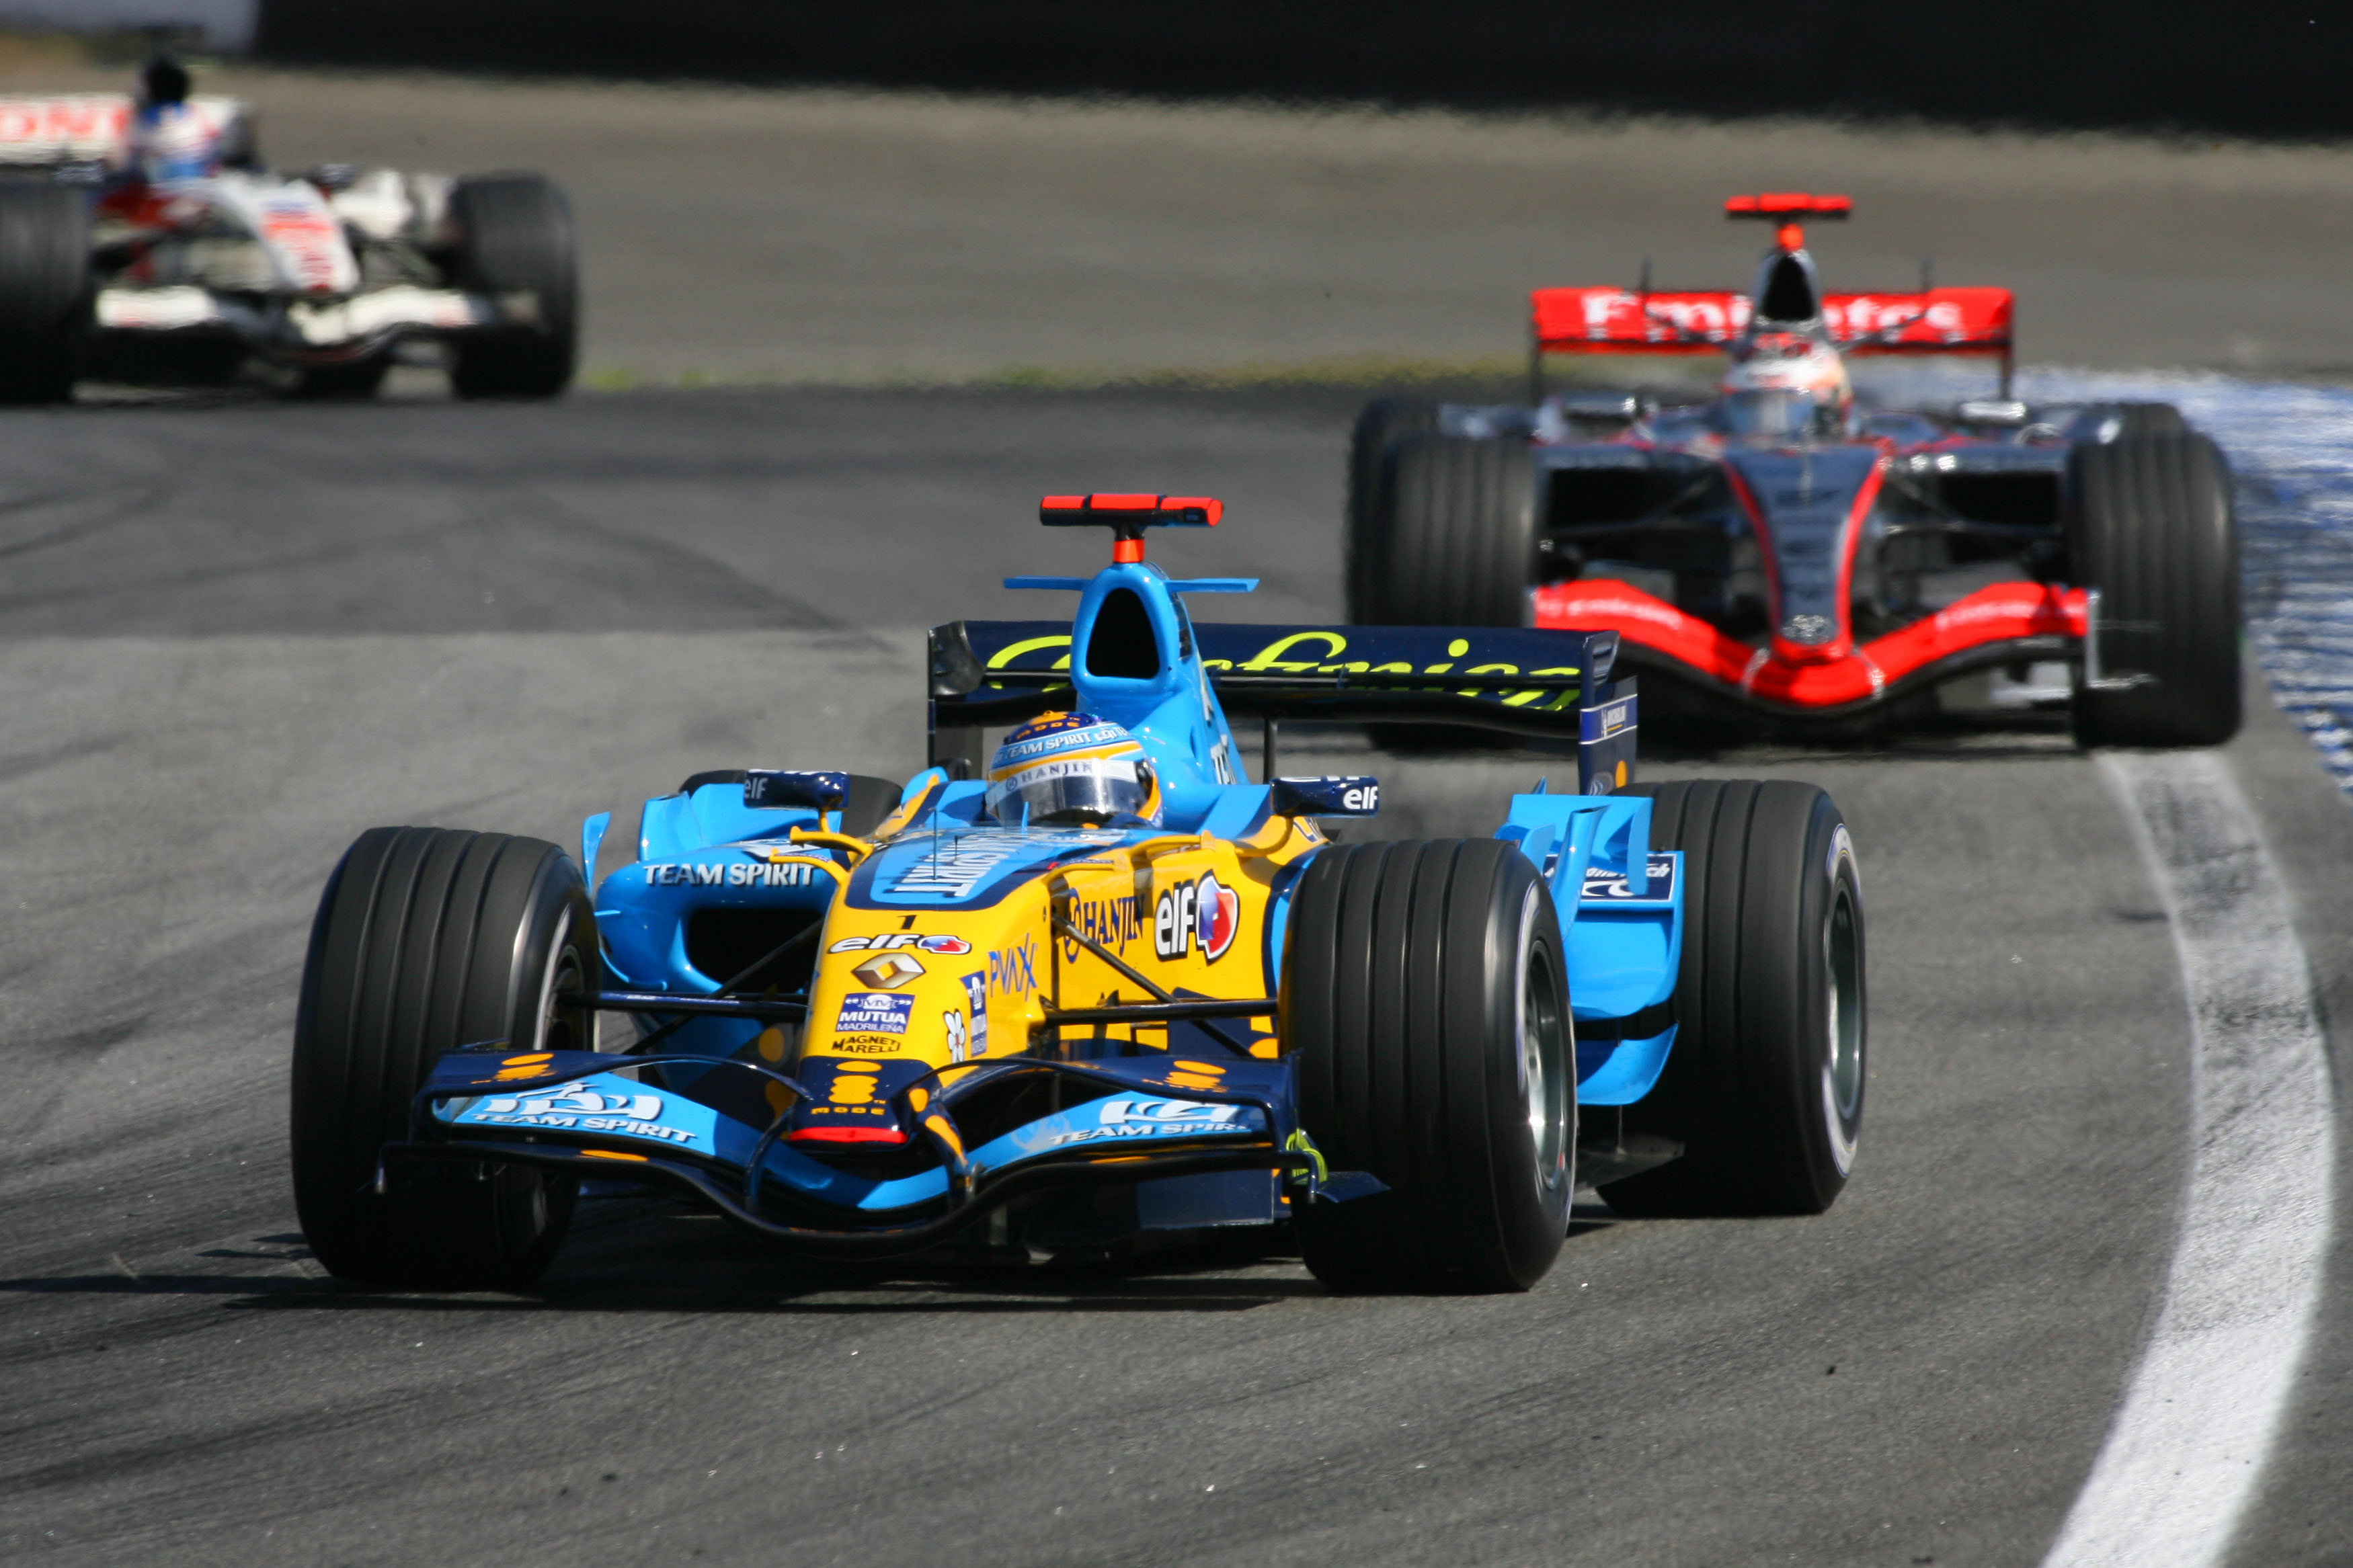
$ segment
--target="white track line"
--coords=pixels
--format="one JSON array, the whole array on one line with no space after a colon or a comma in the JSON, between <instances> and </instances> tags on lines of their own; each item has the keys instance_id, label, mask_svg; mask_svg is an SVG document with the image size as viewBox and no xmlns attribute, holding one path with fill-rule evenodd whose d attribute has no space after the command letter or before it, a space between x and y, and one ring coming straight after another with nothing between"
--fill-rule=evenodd
<instances>
[{"instance_id":1,"label":"white track line","mask_svg":"<svg viewBox=\"0 0 2353 1568\"><path fill-rule=\"evenodd\" d=\"M2200 1568L2222 1563L2286 1409L2320 1291L2330 1225L2333 1122L2330 1087L2305 954L2293 927L2287 894L2246 801L2217 753L2104 754L2100 766L2119 795L2170 916L2192 1026L2192 1156L2179 1233L2156 1325L2094 1467L2045 1561L2045 1568Z\"/></svg>"}]
</instances>

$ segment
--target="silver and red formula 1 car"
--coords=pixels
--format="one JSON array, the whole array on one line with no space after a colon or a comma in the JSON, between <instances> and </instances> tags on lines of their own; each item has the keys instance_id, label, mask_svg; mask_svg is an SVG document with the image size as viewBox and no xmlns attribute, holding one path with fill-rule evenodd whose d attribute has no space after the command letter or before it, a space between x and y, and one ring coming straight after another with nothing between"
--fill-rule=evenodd
<instances>
[{"instance_id":1,"label":"silver and red formula 1 car","mask_svg":"<svg viewBox=\"0 0 2353 1568\"><path fill-rule=\"evenodd\" d=\"M2167 405L2029 405L2010 397L2012 299L2006 289L1929 287L1892 294L1824 294L1800 220L1847 217L1847 197L1785 194L1733 197L1727 214L1777 225L1752 294L1567 287L1534 292L1531 404L1484 407L1383 397L1366 407L1355 428L1346 531L1351 618L1380 624L1522 624L1619 630L1625 661L1732 703L1792 719L1846 718L1983 670L1998 700L2068 701L2084 744L2197 745L2227 740L2240 723L2240 586L2230 475L2217 447ZM1868 408L1856 400L1846 355L1998 354L2001 395L1936 411ZM1547 355L1721 353L1731 360L1712 400L1548 390Z\"/></svg>"},{"instance_id":2,"label":"silver and red formula 1 car","mask_svg":"<svg viewBox=\"0 0 2353 1568\"><path fill-rule=\"evenodd\" d=\"M542 176L517 173L458 178L328 164L290 178L260 167L247 106L233 99L189 95L185 70L164 59L148 67L140 94L0 99L0 402L66 401L80 379L173 385L226 383L256 361L301 395L365 395L375 391L397 354L445 363L460 395L551 396L570 383L577 348L575 234L562 194Z\"/></svg>"}]
</instances>

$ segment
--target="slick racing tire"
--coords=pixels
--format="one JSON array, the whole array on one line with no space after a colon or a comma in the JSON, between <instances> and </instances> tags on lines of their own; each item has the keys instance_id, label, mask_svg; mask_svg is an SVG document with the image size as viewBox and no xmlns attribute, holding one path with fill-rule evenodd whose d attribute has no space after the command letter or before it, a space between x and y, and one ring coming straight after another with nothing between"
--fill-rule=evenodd
<instances>
[{"instance_id":1,"label":"slick racing tire","mask_svg":"<svg viewBox=\"0 0 2353 1568\"><path fill-rule=\"evenodd\" d=\"M1391 447L1401 437L1436 433L1438 405L1426 399L1385 395L1369 401L1358 414L1352 431L1348 464L1344 551L1348 616L1352 623L1367 625L1385 624L1387 614L1376 584L1366 575L1386 549L1378 494Z\"/></svg>"},{"instance_id":2,"label":"slick racing tire","mask_svg":"<svg viewBox=\"0 0 2353 1568\"><path fill-rule=\"evenodd\" d=\"M470 291L498 295L527 290L536 296L539 316L536 326L507 328L459 338L453 347L452 386L461 397L554 397L568 385L575 370L579 321L576 235L570 209L560 189L540 174L505 174L461 178L451 191L448 216L459 237L448 266L455 284Z\"/></svg>"},{"instance_id":3,"label":"slick racing tire","mask_svg":"<svg viewBox=\"0 0 2353 1568\"><path fill-rule=\"evenodd\" d=\"M1516 847L1493 840L1439 840L1335 847L1319 852L1300 882L1286 941L1282 1028L1297 1065L1302 1124L1333 1171L1369 1172L1390 1190L1337 1204L1293 1189L1293 1226L1305 1261L1334 1289L1527 1289L1549 1269L1564 1240L1571 1196L1576 1125L1575 1054L1567 971L1556 908L1540 877Z\"/></svg>"},{"instance_id":4,"label":"slick racing tire","mask_svg":"<svg viewBox=\"0 0 2353 1568\"><path fill-rule=\"evenodd\" d=\"M1660 1083L1625 1113L1625 1128L1682 1142L1682 1158L1598 1189L1611 1205L1629 1215L1820 1214L1839 1196L1852 1166L1862 1112L1867 1037L1864 930L1860 879L1850 836L1832 799L1817 787L1788 782L1706 780L1631 787L1653 799L1652 849L1683 851L1684 927L1675 994L1656 1017L1639 1020L1627 1032L1642 1038L1672 1024L1676 1032Z\"/></svg>"},{"instance_id":5,"label":"slick racing tire","mask_svg":"<svg viewBox=\"0 0 2353 1568\"><path fill-rule=\"evenodd\" d=\"M2189 426L2177 406L2168 404L2149 402L2127 402L2113 405L2113 410L2120 418L2118 439L2179 436L2188 433Z\"/></svg>"},{"instance_id":6,"label":"slick racing tire","mask_svg":"<svg viewBox=\"0 0 2353 1568\"><path fill-rule=\"evenodd\" d=\"M2076 446L2070 453L2066 475L2067 535L2075 582L2099 591L2096 662L2104 685L2078 689L2073 710L2075 737L2084 746L2185 747L2221 744L2237 732L2242 716L2240 564L2229 471L2221 452L2208 437L2194 432Z\"/></svg>"},{"instance_id":7,"label":"slick racing tire","mask_svg":"<svg viewBox=\"0 0 2353 1568\"><path fill-rule=\"evenodd\" d=\"M88 196L78 188L26 182L0 182L0 403L23 405L71 400L76 355L89 321L91 299L91 226Z\"/></svg>"},{"instance_id":8,"label":"slick racing tire","mask_svg":"<svg viewBox=\"0 0 2353 1568\"><path fill-rule=\"evenodd\" d=\"M1534 464L1525 437L1486 438L1430 434L1400 437L1391 445L1361 563L1362 597L1380 612L1379 624L1420 625L1521 626L1535 563Z\"/></svg>"},{"instance_id":9,"label":"slick racing tire","mask_svg":"<svg viewBox=\"0 0 2353 1568\"><path fill-rule=\"evenodd\" d=\"M573 1207L576 1182L515 1166L406 1162L385 1164L378 1189L380 1146L409 1136L412 1100L437 1058L459 1045L504 1039L515 1052L593 1048L593 1016L554 999L595 983L600 962L593 910L579 869L555 847L535 839L443 829L374 828L356 839L329 880L314 921L298 1006L292 1077L291 1148L295 1196L303 1231L320 1262L339 1277L392 1288L525 1289L559 1246Z\"/></svg>"}]
</instances>

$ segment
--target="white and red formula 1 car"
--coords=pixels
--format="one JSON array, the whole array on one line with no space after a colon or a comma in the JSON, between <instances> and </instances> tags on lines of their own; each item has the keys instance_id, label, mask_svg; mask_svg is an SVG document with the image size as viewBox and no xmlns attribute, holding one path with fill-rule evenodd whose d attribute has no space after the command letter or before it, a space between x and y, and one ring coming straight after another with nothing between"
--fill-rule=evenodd
<instances>
[{"instance_id":1,"label":"white and red formula 1 car","mask_svg":"<svg viewBox=\"0 0 2353 1568\"><path fill-rule=\"evenodd\" d=\"M246 106L233 99L188 96L186 73L166 59L149 65L141 94L0 99L0 402L62 402L86 378L159 385L221 384L258 361L293 392L311 395L372 395L396 356L445 363L460 395L551 396L569 384L576 355L578 288L574 226L562 193L538 174L509 174L459 178L329 164L290 178L259 166Z\"/></svg>"},{"instance_id":2,"label":"white and red formula 1 car","mask_svg":"<svg viewBox=\"0 0 2353 1568\"><path fill-rule=\"evenodd\" d=\"M1365 408L1355 427L1346 535L1351 618L1375 624L1518 624L1618 629L1624 661L1730 702L1793 719L1846 718L1964 675L1986 670L1997 699L2070 702L2084 743L2212 744L2234 733L2240 719L2240 586L2229 472L2216 446L2162 404L2031 407L2010 397L2012 299L2006 289L1927 287L1894 294L1824 294L1800 220L1847 217L1847 197L1788 194L1733 197L1727 214L1778 226L1752 294L1566 287L1533 294L1532 404L1487 407L1382 397ZM1870 353L1999 355L2001 395L1933 412L1859 406L1844 357ZM1712 400L1680 404L1634 394L1549 391L1544 377L1548 354L1728 354L1730 362Z\"/></svg>"}]
</instances>

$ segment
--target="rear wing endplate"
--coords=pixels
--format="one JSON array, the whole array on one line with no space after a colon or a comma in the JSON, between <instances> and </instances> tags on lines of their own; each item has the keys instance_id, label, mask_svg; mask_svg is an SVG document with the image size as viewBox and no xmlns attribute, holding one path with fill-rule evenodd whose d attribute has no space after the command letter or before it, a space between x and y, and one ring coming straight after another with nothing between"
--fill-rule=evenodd
<instances>
[{"instance_id":1,"label":"rear wing endplate","mask_svg":"<svg viewBox=\"0 0 2353 1568\"><path fill-rule=\"evenodd\" d=\"M1203 669L1228 716L1265 721L1469 727L1578 742L1580 792L1606 795L1633 780L1636 733L1635 682L1610 679L1620 642L1618 633L1493 627L1340 626L1196 623L1192 628ZM1072 701L1070 625L1052 621L959 621L933 628L930 635L931 762L960 776L977 776L983 763L981 730L1009 726Z\"/></svg>"}]
</instances>

